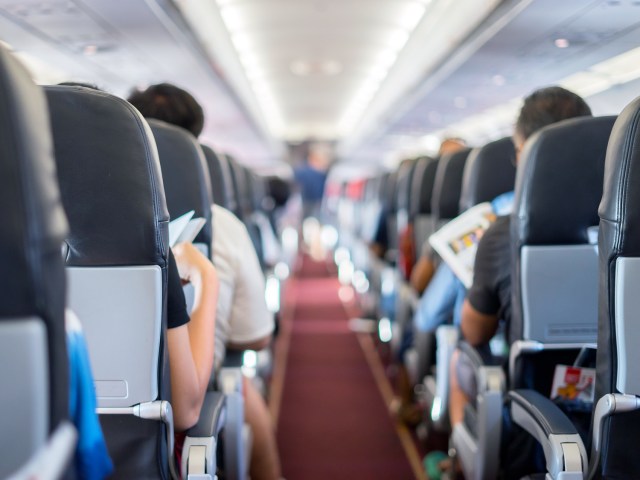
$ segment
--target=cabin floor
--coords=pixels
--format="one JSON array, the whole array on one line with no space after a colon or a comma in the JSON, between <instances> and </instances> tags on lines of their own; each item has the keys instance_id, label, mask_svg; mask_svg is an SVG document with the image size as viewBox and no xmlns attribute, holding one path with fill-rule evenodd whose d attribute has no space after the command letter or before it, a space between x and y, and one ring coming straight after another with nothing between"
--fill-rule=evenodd
<instances>
[{"instance_id":1,"label":"cabin floor","mask_svg":"<svg viewBox=\"0 0 640 480\"><path fill-rule=\"evenodd\" d=\"M303 255L295 276L287 283L281 322L281 332L276 343L274 376L272 382L270 407L275 421L283 474L287 480L344 479L424 479L420 455L410 432L391 418L388 406L394 394L371 334L354 332L349 327L349 318L357 316L351 287L341 287L331 264Z\"/></svg>"}]
</instances>

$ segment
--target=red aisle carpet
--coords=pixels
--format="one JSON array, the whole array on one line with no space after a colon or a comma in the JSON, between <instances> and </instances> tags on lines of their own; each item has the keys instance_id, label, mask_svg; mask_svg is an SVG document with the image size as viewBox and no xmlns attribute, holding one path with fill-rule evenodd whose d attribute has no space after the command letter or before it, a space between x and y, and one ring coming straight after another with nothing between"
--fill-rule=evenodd
<instances>
[{"instance_id":1,"label":"red aisle carpet","mask_svg":"<svg viewBox=\"0 0 640 480\"><path fill-rule=\"evenodd\" d=\"M336 278L328 274L324 263L315 263L305 256L302 270L291 283L288 298L295 302L290 328L291 333L277 432L284 477L288 480L407 479L415 478L356 335L349 330L347 316L338 297L339 284Z\"/></svg>"}]
</instances>

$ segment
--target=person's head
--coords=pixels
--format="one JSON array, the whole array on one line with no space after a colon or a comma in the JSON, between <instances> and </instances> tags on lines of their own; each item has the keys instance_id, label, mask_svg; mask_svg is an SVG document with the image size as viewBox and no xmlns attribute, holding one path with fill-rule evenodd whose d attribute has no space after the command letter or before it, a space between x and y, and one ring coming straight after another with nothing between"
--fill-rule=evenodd
<instances>
[{"instance_id":1,"label":"person's head","mask_svg":"<svg viewBox=\"0 0 640 480\"><path fill-rule=\"evenodd\" d=\"M439 148L438 155L440 156L456 152L466 147L466 145L463 139L452 137L443 139Z\"/></svg>"},{"instance_id":2,"label":"person's head","mask_svg":"<svg viewBox=\"0 0 640 480\"><path fill-rule=\"evenodd\" d=\"M145 91L134 90L129 96L128 101L139 110L144 117L157 119L183 128L191 132L194 136L198 137L202 131L204 124L204 113L202 108L192 95L180 88L167 83L149 86Z\"/></svg>"},{"instance_id":3,"label":"person's head","mask_svg":"<svg viewBox=\"0 0 640 480\"><path fill-rule=\"evenodd\" d=\"M591 116L591 110L584 100L576 94L559 86L552 86L537 90L526 97L516 122L513 138L518 157L526 140L535 132L548 125L567 119L582 116Z\"/></svg>"}]
</instances>

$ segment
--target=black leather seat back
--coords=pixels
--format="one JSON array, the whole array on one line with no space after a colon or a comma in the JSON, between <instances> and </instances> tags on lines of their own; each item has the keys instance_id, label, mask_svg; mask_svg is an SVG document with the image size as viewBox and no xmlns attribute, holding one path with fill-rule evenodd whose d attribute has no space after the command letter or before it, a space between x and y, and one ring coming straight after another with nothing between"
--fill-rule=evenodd
<instances>
[{"instance_id":1,"label":"black leather seat back","mask_svg":"<svg viewBox=\"0 0 640 480\"><path fill-rule=\"evenodd\" d=\"M615 117L589 117L568 120L546 127L529 139L522 154L517 174L514 209L511 217L512 273L512 316L509 339L510 343L523 339L545 343L578 344L595 341L597 302L597 252L589 237L589 230L598 225L597 207L601 196L605 154L608 140Z\"/></svg>"},{"instance_id":2,"label":"black leather seat back","mask_svg":"<svg viewBox=\"0 0 640 480\"><path fill-rule=\"evenodd\" d=\"M61 196L70 224L66 257L70 284L69 303L82 319L94 373L98 406L107 409L126 409L137 404L169 399L170 388L166 348L166 305L169 214L167 210L158 155L150 128L137 110L121 98L87 88L54 86L45 88L49 105ZM159 421L142 420L130 414L119 413L100 416L110 454L116 466L115 478L168 478L167 436L164 424Z\"/></svg>"},{"instance_id":3,"label":"black leather seat back","mask_svg":"<svg viewBox=\"0 0 640 480\"><path fill-rule=\"evenodd\" d=\"M410 208L410 216L412 219L419 215L430 215L432 212L431 204L435 182L436 173L439 161L439 157L436 158L424 157L419 159L413 176L412 193Z\"/></svg>"},{"instance_id":4,"label":"black leather seat back","mask_svg":"<svg viewBox=\"0 0 640 480\"><path fill-rule=\"evenodd\" d=\"M231 157L227 156L230 168L231 176L235 194L236 202L236 208L234 212L243 222L246 221L251 211L252 200L251 196L250 187L247 182L247 177L243 166L241 165Z\"/></svg>"},{"instance_id":5,"label":"black leather seat back","mask_svg":"<svg viewBox=\"0 0 640 480\"><path fill-rule=\"evenodd\" d=\"M599 291L598 346L596 385L596 400L607 393L621 393L639 396L637 364L632 363L637 356L639 327L636 307L640 278L636 272L640 250L640 99L636 99L622 111L612 131L607 152L602 200L599 207L600 224L599 241L599 260L600 274ZM629 440L637 437L640 430L640 411L613 415L604 423L602 453L600 461L601 474L605 478L640 478L640 459Z\"/></svg>"},{"instance_id":6,"label":"black leather seat back","mask_svg":"<svg viewBox=\"0 0 640 480\"><path fill-rule=\"evenodd\" d=\"M214 203L222 207L232 211L235 209L235 199L233 193L233 185L228 163L224 155L220 155L207 145L201 145L202 149L204 153L209 172L211 183Z\"/></svg>"},{"instance_id":7,"label":"black leather seat back","mask_svg":"<svg viewBox=\"0 0 640 480\"><path fill-rule=\"evenodd\" d=\"M445 223L459 215L460 211L459 208L464 168L471 149L463 149L454 153L442 156L438 164L432 196L431 207L436 230Z\"/></svg>"},{"instance_id":8,"label":"black leather seat back","mask_svg":"<svg viewBox=\"0 0 640 480\"><path fill-rule=\"evenodd\" d=\"M491 201L499 195L513 190L515 181L516 170L515 165L515 148L510 136L487 144L481 147L473 149L469 155L464 171L462 190L460 200L460 212L464 211L480 203Z\"/></svg>"},{"instance_id":9,"label":"black leather seat back","mask_svg":"<svg viewBox=\"0 0 640 480\"><path fill-rule=\"evenodd\" d=\"M0 399L0 448L2 459L0 463L0 477L4 478L24 463L44 442L49 434L69 415L68 366L64 320L66 281L60 249L67 232L67 224L59 195L45 98L40 88L32 82L27 71L0 45L0 214L2 221L0 232L0 377L1 388Z\"/></svg>"},{"instance_id":10,"label":"black leather seat back","mask_svg":"<svg viewBox=\"0 0 640 480\"><path fill-rule=\"evenodd\" d=\"M185 129L154 119L149 119L148 122L156 142L164 181L164 186L167 205L172 220L192 210L196 211L194 217L204 218L206 222L192 243L206 246L206 254L210 255L213 236L211 207L213 200L211 189L211 184L204 154L195 137Z\"/></svg>"}]
</instances>

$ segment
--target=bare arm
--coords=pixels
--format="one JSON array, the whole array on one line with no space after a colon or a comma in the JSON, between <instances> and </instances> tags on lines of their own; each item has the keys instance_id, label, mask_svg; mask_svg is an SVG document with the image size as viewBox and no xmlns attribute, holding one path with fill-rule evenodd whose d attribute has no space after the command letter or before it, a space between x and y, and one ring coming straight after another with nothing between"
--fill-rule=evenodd
<instances>
[{"instance_id":1,"label":"bare arm","mask_svg":"<svg viewBox=\"0 0 640 480\"><path fill-rule=\"evenodd\" d=\"M218 294L218 281L215 268L192 244L180 244L173 249L181 279L193 284L195 292L195 300L189 323L177 328L169 329L167 335L170 363L172 401L176 430L185 430L197 423L213 366L215 323L215 311Z\"/></svg>"},{"instance_id":2,"label":"bare arm","mask_svg":"<svg viewBox=\"0 0 640 480\"><path fill-rule=\"evenodd\" d=\"M414 267L410 277L410 283L415 290L420 294L422 294L432 279L435 269L432 261L428 256L422 255Z\"/></svg>"},{"instance_id":3,"label":"bare arm","mask_svg":"<svg viewBox=\"0 0 640 480\"><path fill-rule=\"evenodd\" d=\"M461 330L466 341L473 346L479 346L488 343L495 334L498 327L498 319L497 315L490 315L484 314L475 309L467 299L463 303L461 318Z\"/></svg>"}]
</instances>

